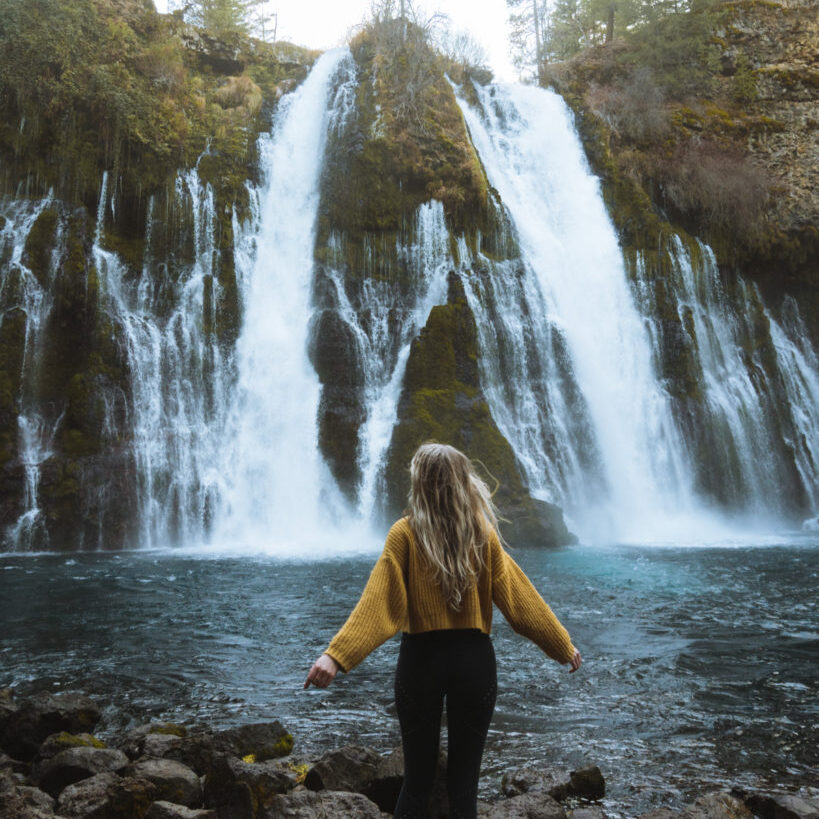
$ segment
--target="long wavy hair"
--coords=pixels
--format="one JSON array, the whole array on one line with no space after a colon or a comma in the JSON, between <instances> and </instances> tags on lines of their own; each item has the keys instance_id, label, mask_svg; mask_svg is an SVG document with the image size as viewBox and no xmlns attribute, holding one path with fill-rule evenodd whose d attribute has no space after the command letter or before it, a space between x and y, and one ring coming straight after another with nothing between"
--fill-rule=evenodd
<instances>
[{"instance_id":1,"label":"long wavy hair","mask_svg":"<svg viewBox=\"0 0 819 819\"><path fill-rule=\"evenodd\" d=\"M491 532L497 531L498 519L488 486L477 474L472 463L463 453L451 446L429 441L421 445L414 454L410 467L411 482L408 507L408 518L416 543L432 567L433 575L450 607L456 611L460 609L465 594L476 582L484 562L486 546Z\"/></svg>"}]
</instances>

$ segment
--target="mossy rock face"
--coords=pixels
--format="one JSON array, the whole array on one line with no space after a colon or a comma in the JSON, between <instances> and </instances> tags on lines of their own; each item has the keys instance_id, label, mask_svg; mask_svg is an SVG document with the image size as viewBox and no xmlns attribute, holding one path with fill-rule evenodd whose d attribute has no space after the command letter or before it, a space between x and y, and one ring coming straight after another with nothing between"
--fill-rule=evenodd
<instances>
[{"instance_id":1,"label":"mossy rock face","mask_svg":"<svg viewBox=\"0 0 819 819\"><path fill-rule=\"evenodd\" d=\"M409 222L420 205L432 199L443 202L449 226L457 232L473 231L488 218L488 182L471 142L455 96L443 73L444 66L426 42L413 31L396 53L382 49L378 38L385 35L370 28L363 31L351 45L359 76L355 108L341 132L331 135L323 179L317 248L322 249L333 231L342 232L352 247L364 248L367 233L397 233ZM424 66L411 104L406 102L409 66ZM353 262L350 274L360 276L360 268Z\"/></svg>"},{"instance_id":2,"label":"mossy rock face","mask_svg":"<svg viewBox=\"0 0 819 819\"><path fill-rule=\"evenodd\" d=\"M46 207L40 214L27 237L21 261L31 270L41 287L48 288L52 254L55 249L57 238L56 234L60 218L58 210L53 207Z\"/></svg>"},{"instance_id":3,"label":"mossy rock face","mask_svg":"<svg viewBox=\"0 0 819 819\"><path fill-rule=\"evenodd\" d=\"M322 386L318 418L320 448L337 483L349 500L354 501L361 476L357 464L357 455L359 431L366 418L363 391L364 383L362 365L358 355L356 340L350 327L333 308L317 311L311 322L309 354Z\"/></svg>"},{"instance_id":4,"label":"mossy rock face","mask_svg":"<svg viewBox=\"0 0 819 819\"><path fill-rule=\"evenodd\" d=\"M409 479L408 466L415 449L424 441L435 440L453 445L486 468L491 489L493 478L499 485L495 499L502 515L511 522L504 528L511 538L522 545L556 545L573 542L574 538L566 529L560 510L550 505L535 501L528 495L517 466L512 448L498 430L479 384L477 353L477 330L459 278L452 272L449 282L448 304L434 307L421 334L413 343L408 362L398 410L398 420L387 455L385 475L388 492L386 513L391 519L401 514L405 505Z\"/></svg>"}]
</instances>

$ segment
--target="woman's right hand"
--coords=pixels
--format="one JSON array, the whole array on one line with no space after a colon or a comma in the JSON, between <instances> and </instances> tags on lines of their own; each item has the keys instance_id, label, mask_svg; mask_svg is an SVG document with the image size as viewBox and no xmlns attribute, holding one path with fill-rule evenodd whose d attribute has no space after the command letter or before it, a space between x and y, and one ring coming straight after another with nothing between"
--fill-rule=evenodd
<instances>
[{"instance_id":1,"label":"woman's right hand","mask_svg":"<svg viewBox=\"0 0 819 819\"><path fill-rule=\"evenodd\" d=\"M304 689L307 689L311 683L316 686L322 688L328 687L332 682L340 668L339 664L331 657L326 653L321 655L313 665L304 684Z\"/></svg>"},{"instance_id":2,"label":"woman's right hand","mask_svg":"<svg viewBox=\"0 0 819 819\"><path fill-rule=\"evenodd\" d=\"M580 652L575 648L574 654L570 662L571 667L569 673L574 673L579 669L582 664L582 658Z\"/></svg>"}]
</instances>

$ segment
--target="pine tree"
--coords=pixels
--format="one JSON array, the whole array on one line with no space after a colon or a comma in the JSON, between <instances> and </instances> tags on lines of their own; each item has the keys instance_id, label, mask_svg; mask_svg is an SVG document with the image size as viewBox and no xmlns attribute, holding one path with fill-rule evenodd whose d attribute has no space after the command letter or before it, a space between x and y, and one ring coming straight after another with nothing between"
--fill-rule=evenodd
<instances>
[{"instance_id":1,"label":"pine tree","mask_svg":"<svg viewBox=\"0 0 819 819\"><path fill-rule=\"evenodd\" d=\"M185 17L191 22L216 34L222 35L234 33L250 34L259 12L263 10L265 0L190 0L184 4Z\"/></svg>"}]
</instances>

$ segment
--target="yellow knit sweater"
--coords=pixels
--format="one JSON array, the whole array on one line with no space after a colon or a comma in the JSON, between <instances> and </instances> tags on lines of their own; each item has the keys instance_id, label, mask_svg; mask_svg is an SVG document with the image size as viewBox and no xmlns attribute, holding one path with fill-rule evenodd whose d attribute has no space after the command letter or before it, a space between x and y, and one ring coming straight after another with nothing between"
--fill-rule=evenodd
<instances>
[{"instance_id":1,"label":"yellow knit sweater","mask_svg":"<svg viewBox=\"0 0 819 819\"><path fill-rule=\"evenodd\" d=\"M435 630L476 628L487 634L491 631L493 603L497 605L514 630L533 641L549 656L561 663L570 662L575 650L568 633L523 572L503 549L496 534L492 533L484 565L476 585L465 594L461 610L455 611L449 607L431 573L426 560L415 543L408 520L404 517L393 525L388 535L383 552L374 567L360 599L344 625L331 642L326 652L346 671L350 671L372 651L400 630L411 634Z\"/></svg>"}]
</instances>

